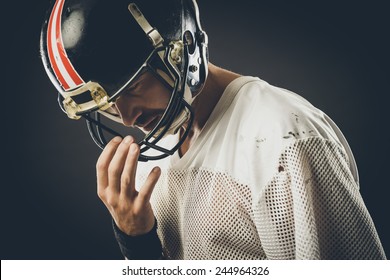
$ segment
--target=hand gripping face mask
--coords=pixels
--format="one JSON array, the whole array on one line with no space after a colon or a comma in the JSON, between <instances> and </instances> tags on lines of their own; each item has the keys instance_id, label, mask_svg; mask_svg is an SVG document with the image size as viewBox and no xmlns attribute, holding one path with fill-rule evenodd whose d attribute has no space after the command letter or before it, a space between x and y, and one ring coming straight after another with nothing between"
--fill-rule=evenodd
<instances>
[{"instance_id":1,"label":"hand gripping face mask","mask_svg":"<svg viewBox=\"0 0 390 280\"><path fill-rule=\"evenodd\" d=\"M40 47L43 64L48 75L58 92L58 101L64 112L72 119L85 118L91 137L102 150L112 136L121 135L111 124L110 120L121 122L119 118L109 112L114 103L138 77L147 71L151 73L170 90L170 98L168 104L161 118L152 130L137 137L141 150L139 160L143 161L160 159L173 154L185 140L193 123L192 101L201 90L207 77L208 52L207 47L207 35L201 28L196 0L175 0L163 1L154 0L130 1L118 0L114 1L102 0L57 0L49 11L42 28ZM158 144L165 135L178 133L181 128L183 129L177 144L172 147L164 147ZM151 150L155 152L146 153Z\"/></svg>"}]
</instances>

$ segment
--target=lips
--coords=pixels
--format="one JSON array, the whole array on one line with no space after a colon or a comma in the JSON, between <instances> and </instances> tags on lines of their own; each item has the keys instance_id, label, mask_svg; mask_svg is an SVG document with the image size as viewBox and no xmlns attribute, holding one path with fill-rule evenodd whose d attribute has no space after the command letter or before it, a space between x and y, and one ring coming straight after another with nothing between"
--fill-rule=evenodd
<instances>
[{"instance_id":1,"label":"lips","mask_svg":"<svg viewBox=\"0 0 390 280\"><path fill-rule=\"evenodd\" d=\"M143 129L142 130L150 132L148 131L150 131L156 126L160 118L160 116L158 115L153 117L152 117L148 119L145 121L140 122L136 122L136 126L137 126Z\"/></svg>"},{"instance_id":2,"label":"lips","mask_svg":"<svg viewBox=\"0 0 390 280\"><path fill-rule=\"evenodd\" d=\"M154 129L160 120L160 116L156 116L150 123L149 121L149 124L143 128L147 131L150 131Z\"/></svg>"}]
</instances>

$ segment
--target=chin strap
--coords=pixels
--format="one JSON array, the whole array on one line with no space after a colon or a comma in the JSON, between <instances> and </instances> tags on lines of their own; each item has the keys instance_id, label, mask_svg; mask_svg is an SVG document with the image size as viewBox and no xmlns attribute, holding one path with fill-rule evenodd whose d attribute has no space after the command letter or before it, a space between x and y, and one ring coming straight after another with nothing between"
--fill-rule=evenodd
<instances>
[{"instance_id":1,"label":"chin strap","mask_svg":"<svg viewBox=\"0 0 390 280\"><path fill-rule=\"evenodd\" d=\"M152 43L155 49L162 46L164 41L158 30L152 27L146 19L140 10L135 3L131 3L128 5L128 9L134 18L143 30Z\"/></svg>"}]
</instances>

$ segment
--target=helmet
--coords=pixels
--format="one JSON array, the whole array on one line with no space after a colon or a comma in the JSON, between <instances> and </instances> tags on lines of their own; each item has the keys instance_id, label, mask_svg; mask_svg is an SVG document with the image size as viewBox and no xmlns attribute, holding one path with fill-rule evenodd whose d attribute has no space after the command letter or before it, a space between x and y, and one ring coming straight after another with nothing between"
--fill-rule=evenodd
<instances>
[{"instance_id":1,"label":"helmet","mask_svg":"<svg viewBox=\"0 0 390 280\"><path fill-rule=\"evenodd\" d=\"M150 132L144 133L138 142L141 148L139 160L143 161L160 159L173 154L180 146L187 136L193 120L191 102L201 90L206 80L208 58L207 35L201 28L197 3L192 0L56 0L49 10L41 30L40 49L42 61L47 74L58 92L58 100L61 108L72 119L85 118L91 136L96 144L103 149L108 142L106 136L121 135L105 122L106 118L118 121L114 116L110 115L109 109L120 95L145 71L149 71L170 89L171 94L169 102L159 122ZM158 143L165 135L177 132L182 126L184 131L175 147L163 147ZM155 152L151 155L146 152L150 149Z\"/></svg>"}]
</instances>

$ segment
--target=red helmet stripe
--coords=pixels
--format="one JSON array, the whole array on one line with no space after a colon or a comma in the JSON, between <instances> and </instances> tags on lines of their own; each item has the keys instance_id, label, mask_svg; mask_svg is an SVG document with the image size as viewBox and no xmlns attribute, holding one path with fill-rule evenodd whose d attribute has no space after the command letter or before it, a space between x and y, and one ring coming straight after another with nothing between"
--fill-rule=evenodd
<instances>
[{"instance_id":1,"label":"red helmet stripe","mask_svg":"<svg viewBox=\"0 0 390 280\"><path fill-rule=\"evenodd\" d=\"M52 66L54 72L63 89L65 90L69 90L79 86L83 84L84 82L78 74L72 65L66 53L63 43L61 33L61 16L65 0L57 0L55 4L51 15L49 20L48 29L47 45L48 49L49 59Z\"/></svg>"},{"instance_id":2,"label":"red helmet stripe","mask_svg":"<svg viewBox=\"0 0 390 280\"><path fill-rule=\"evenodd\" d=\"M56 1L56 2L53 8L49 21L47 35L47 46L49 58L52 68L58 80L63 88L64 89L69 88L69 86L66 82L59 69L57 65L57 63L54 57L54 54L52 46L53 39L56 37L53 31L53 21L55 21L54 16L55 12L60 1Z\"/></svg>"}]
</instances>

